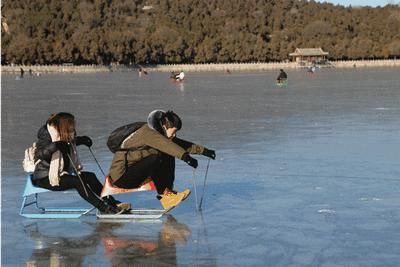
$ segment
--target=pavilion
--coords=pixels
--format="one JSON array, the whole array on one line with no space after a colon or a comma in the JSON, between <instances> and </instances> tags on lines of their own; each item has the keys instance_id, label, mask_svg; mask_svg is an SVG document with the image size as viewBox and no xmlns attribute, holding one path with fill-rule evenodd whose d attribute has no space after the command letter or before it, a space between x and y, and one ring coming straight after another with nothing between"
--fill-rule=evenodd
<instances>
[{"instance_id":1,"label":"pavilion","mask_svg":"<svg viewBox=\"0 0 400 267\"><path fill-rule=\"evenodd\" d=\"M325 62L329 53L322 50L322 48L297 48L296 47L295 52L289 54L290 57L293 57L293 61L300 63L303 62L303 63L308 62L312 63Z\"/></svg>"}]
</instances>

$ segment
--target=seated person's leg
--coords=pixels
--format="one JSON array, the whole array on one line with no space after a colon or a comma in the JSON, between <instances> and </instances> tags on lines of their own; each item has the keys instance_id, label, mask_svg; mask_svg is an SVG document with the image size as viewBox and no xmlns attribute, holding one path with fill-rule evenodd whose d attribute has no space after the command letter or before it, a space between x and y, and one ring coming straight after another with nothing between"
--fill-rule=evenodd
<instances>
[{"instance_id":1,"label":"seated person's leg","mask_svg":"<svg viewBox=\"0 0 400 267\"><path fill-rule=\"evenodd\" d=\"M160 156L155 155L147 157L140 161L129 167L121 177L121 178L114 182L115 186L123 188L137 188L144 182L146 178L151 177L156 187L159 194L163 194L166 187L167 188L172 189L173 187L175 167L175 159L168 155L164 154Z\"/></svg>"},{"instance_id":2,"label":"seated person's leg","mask_svg":"<svg viewBox=\"0 0 400 267\"><path fill-rule=\"evenodd\" d=\"M167 188L172 191L174 187L175 173L175 158L171 156L166 154L162 154L160 157L159 163L158 167L153 169L153 171L152 175L154 183L156 184L157 190L159 194L163 194L166 187Z\"/></svg>"},{"instance_id":3,"label":"seated person's leg","mask_svg":"<svg viewBox=\"0 0 400 267\"><path fill-rule=\"evenodd\" d=\"M34 185L54 191L63 191L71 189L76 189L79 195L88 202L98 209L103 212L118 212L117 208L114 211L113 207L104 202L86 185L84 187L78 176L72 175L64 175L60 177L59 186L51 186L48 177L33 181Z\"/></svg>"},{"instance_id":4,"label":"seated person's leg","mask_svg":"<svg viewBox=\"0 0 400 267\"><path fill-rule=\"evenodd\" d=\"M118 180L114 182L114 185L121 188L130 189L139 187L145 180L147 178L152 176L153 170L159 166L159 157L155 155L147 157L140 161L128 167L125 172ZM156 187L158 185L155 183Z\"/></svg>"},{"instance_id":5,"label":"seated person's leg","mask_svg":"<svg viewBox=\"0 0 400 267\"><path fill-rule=\"evenodd\" d=\"M89 185L90 187L94 192L96 194L99 196L100 196L103 186L101 182L99 181L94 173L90 172L81 172L81 174L80 175L85 184Z\"/></svg>"},{"instance_id":6,"label":"seated person's leg","mask_svg":"<svg viewBox=\"0 0 400 267\"><path fill-rule=\"evenodd\" d=\"M78 176L72 175L64 175L60 177L60 187L67 188L75 188L78 192L81 197L94 206L100 210L101 210L105 209L104 205L106 205L95 193L86 183L84 186ZM84 180L83 176L80 177ZM83 182L85 183L85 179Z\"/></svg>"},{"instance_id":7,"label":"seated person's leg","mask_svg":"<svg viewBox=\"0 0 400 267\"><path fill-rule=\"evenodd\" d=\"M85 184L87 184L93 191L98 197L100 197L103 186L103 184L99 181L94 173L90 172L82 172L80 175ZM130 209L130 204L128 203L121 203L121 201L116 200L112 195L101 198L106 202L106 203L115 207L119 209Z\"/></svg>"}]
</instances>

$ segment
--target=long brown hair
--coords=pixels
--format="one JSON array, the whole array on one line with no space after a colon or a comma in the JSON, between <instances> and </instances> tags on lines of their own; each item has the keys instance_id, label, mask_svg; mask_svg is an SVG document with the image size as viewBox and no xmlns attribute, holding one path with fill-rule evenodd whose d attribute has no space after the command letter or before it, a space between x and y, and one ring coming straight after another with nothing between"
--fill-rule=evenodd
<instances>
[{"instance_id":1,"label":"long brown hair","mask_svg":"<svg viewBox=\"0 0 400 267\"><path fill-rule=\"evenodd\" d=\"M56 114L51 115L47 121L47 124L54 126L57 130L61 141L67 141L69 142L73 140L75 136L75 119L73 115L69 113L65 112L61 112Z\"/></svg>"}]
</instances>

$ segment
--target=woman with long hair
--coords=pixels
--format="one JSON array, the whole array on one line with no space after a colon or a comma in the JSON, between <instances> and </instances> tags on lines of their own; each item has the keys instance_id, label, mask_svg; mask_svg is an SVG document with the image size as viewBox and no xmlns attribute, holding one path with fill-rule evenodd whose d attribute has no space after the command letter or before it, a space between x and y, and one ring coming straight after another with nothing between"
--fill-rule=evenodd
<instances>
[{"instance_id":1,"label":"woman with long hair","mask_svg":"<svg viewBox=\"0 0 400 267\"><path fill-rule=\"evenodd\" d=\"M75 123L75 119L72 114L64 112L60 112L49 117L45 125L40 128L37 135L38 139L36 143L37 147L35 154L35 162L39 160L36 166L33 174L32 183L36 186L54 191L62 191L70 189L76 189L81 197L94 206L103 213L122 213L127 206L111 197L102 199L100 196L103 186L94 173L90 172L81 171L82 168L78 156L76 146L83 145L91 148L92 140L87 136L76 136Z\"/></svg>"}]
</instances>

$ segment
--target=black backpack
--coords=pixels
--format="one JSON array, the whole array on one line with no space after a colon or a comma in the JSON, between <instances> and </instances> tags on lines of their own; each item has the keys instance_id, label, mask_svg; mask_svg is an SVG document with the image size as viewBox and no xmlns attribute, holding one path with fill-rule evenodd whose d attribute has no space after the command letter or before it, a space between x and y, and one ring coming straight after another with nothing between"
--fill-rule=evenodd
<instances>
[{"instance_id":1,"label":"black backpack","mask_svg":"<svg viewBox=\"0 0 400 267\"><path fill-rule=\"evenodd\" d=\"M115 153L115 152L123 150L121 147L122 142L130 135L143 126L147 122L137 122L129 124L120 127L114 130L110 135L107 142L107 145L111 152Z\"/></svg>"}]
</instances>

